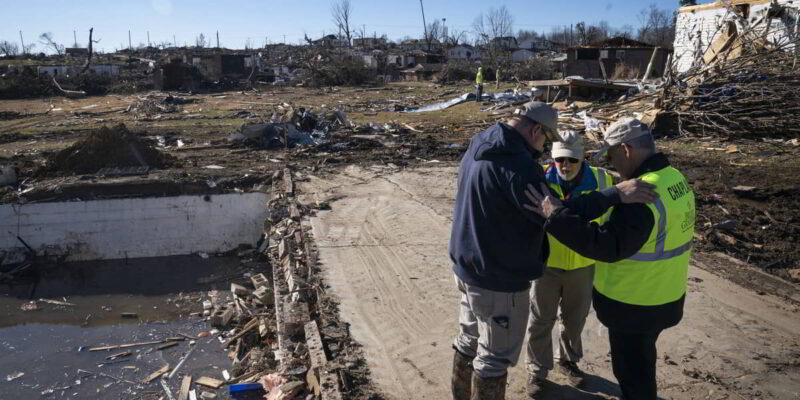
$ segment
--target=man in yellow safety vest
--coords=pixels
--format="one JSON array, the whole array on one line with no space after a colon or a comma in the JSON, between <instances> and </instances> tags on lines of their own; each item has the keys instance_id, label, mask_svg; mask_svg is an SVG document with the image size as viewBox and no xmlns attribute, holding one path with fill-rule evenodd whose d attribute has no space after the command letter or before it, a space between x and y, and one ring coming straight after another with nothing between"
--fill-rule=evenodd
<instances>
[{"instance_id":1,"label":"man in yellow safety vest","mask_svg":"<svg viewBox=\"0 0 800 400\"><path fill-rule=\"evenodd\" d=\"M476 84L476 100L477 102L481 102L481 100L483 92L484 78L483 71L482 67L479 67L477 73L475 82Z\"/></svg>"},{"instance_id":2,"label":"man in yellow safety vest","mask_svg":"<svg viewBox=\"0 0 800 400\"><path fill-rule=\"evenodd\" d=\"M530 300L530 316L528 325L527 364L528 373L527 396L534 399L545 395L547 373L554 368L553 358L552 333L560 308L560 326L558 371L565 375L572 386L581 387L584 375L576 364L583 356L581 334L592 302L592 288L595 270L595 261L572 251L552 236L548 235L550 251L543 276L533 282ZM545 178L552 193L563 201L613 186L612 177L603 169L590 166L584 159L584 140L582 136L573 135L563 142L554 142L551 153L554 163L545 167ZM606 214L594 220L600 224L605 220Z\"/></svg>"},{"instance_id":3,"label":"man in yellow safety vest","mask_svg":"<svg viewBox=\"0 0 800 400\"><path fill-rule=\"evenodd\" d=\"M651 204L623 204L615 206L606 223L601 225L591 222L553 196L542 197L537 190L549 191L547 187L537 188L529 187L526 193L533 204L531 208L547 219L545 225L545 231L581 255L597 260L593 293L593 303L598 319L608 328L613 372L626 400L657 400L656 369L656 341L663 330L678 324L682 317L695 223L695 195L686 178L671 165L664 154L656 152L653 138L646 125L633 118L624 118L611 125L604 134L605 145L601 152L624 179L636 178L654 185L658 198Z\"/></svg>"}]
</instances>

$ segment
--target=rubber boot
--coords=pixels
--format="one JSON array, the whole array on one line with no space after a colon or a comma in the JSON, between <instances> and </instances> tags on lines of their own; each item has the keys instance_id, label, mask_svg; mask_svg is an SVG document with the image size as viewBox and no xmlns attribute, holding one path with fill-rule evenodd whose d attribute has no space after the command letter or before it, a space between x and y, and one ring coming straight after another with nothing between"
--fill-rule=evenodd
<instances>
[{"instance_id":1,"label":"rubber boot","mask_svg":"<svg viewBox=\"0 0 800 400\"><path fill-rule=\"evenodd\" d=\"M474 360L474 357L469 357L456 350L454 352L453 368L451 382L452 396L453 400L470 400L473 369L472 361Z\"/></svg>"},{"instance_id":2,"label":"rubber boot","mask_svg":"<svg viewBox=\"0 0 800 400\"><path fill-rule=\"evenodd\" d=\"M504 400L507 380L507 374L499 377L483 378L476 374L473 374L472 381L472 395L471 400Z\"/></svg>"}]
</instances>

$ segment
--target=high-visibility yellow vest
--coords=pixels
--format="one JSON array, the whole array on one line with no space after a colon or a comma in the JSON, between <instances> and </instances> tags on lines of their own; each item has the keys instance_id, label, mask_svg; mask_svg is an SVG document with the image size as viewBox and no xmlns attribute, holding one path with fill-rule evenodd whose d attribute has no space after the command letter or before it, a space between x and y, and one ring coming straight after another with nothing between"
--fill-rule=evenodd
<instances>
[{"instance_id":1,"label":"high-visibility yellow vest","mask_svg":"<svg viewBox=\"0 0 800 400\"><path fill-rule=\"evenodd\" d=\"M659 198L654 204L647 204L654 217L654 226L648 240L636 254L627 259L612 263L597 263L594 286L598 292L611 299L632 305L653 306L669 303L679 299L686 293L686 285L695 225L695 196L688 182L680 172L671 166L658 171L646 173L639 179L655 185Z\"/></svg>"},{"instance_id":2,"label":"high-visibility yellow vest","mask_svg":"<svg viewBox=\"0 0 800 400\"><path fill-rule=\"evenodd\" d=\"M484 78L482 69L479 69L477 73L476 80L476 84L480 85L484 83Z\"/></svg>"},{"instance_id":3,"label":"high-visibility yellow vest","mask_svg":"<svg viewBox=\"0 0 800 400\"><path fill-rule=\"evenodd\" d=\"M580 255L563 244L550 234L547 234L550 248L550 253L546 265L549 267L567 270L573 270L586 267L595 264L594 260ZM601 190L611 186L613 183L611 175L601 168L589 167L596 182L596 190ZM548 183L553 192L555 192L561 200L565 199L567 195L557 183ZM594 221L600 224L604 223L610 213L610 209L608 212ZM594 190L587 190L578 192L580 196Z\"/></svg>"}]
</instances>

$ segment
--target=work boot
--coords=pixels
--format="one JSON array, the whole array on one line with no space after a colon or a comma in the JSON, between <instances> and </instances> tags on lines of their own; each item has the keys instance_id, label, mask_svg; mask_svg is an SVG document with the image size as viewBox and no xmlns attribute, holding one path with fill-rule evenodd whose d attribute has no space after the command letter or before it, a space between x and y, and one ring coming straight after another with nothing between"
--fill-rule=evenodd
<instances>
[{"instance_id":1,"label":"work boot","mask_svg":"<svg viewBox=\"0 0 800 400\"><path fill-rule=\"evenodd\" d=\"M457 350L455 350L451 383L452 396L453 400L469 400L471 396L471 386L473 371L473 367L472 362L475 357L470 357L463 354Z\"/></svg>"},{"instance_id":2,"label":"work boot","mask_svg":"<svg viewBox=\"0 0 800 400\"><path fill-rule=\"evenodd\" d=\"M470 400L504 400L507 380L507 374L499 377L483 378L477 374L473 374L472 379L472 389L471 387L472 396Z\"/></svg>"},{"instance_id":3,"label":"work boot","mask_svg":"<svg viewBox=\"0 0 800 400\"><path fill-rule=\"evenodd\" d=\"M538 377L534 375L529 375L526 386L526 391L528 398L534 400L543 398L543 396L547 387L547 380L543 378Z\"/></svg>"},{"instance_id":4,"label":"work boot","mask_svg":"<svg viewBox=\"0 0 800 400\"><path fill-rule=\"evenodd\" d=\"M563 360L558 362L557 367L558 372L565 376L570 384L574 387L579 387L583 384L585 375L578 367L576 362L564 361Z\"/></svg>"}]
</instances>

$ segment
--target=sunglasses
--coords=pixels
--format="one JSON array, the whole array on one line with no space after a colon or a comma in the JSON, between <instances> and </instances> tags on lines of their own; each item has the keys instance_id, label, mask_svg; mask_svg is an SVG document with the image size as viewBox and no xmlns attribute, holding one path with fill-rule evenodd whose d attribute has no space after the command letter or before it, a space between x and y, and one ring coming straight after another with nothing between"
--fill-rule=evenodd
<instances>
[{"instance_id":1,"label":"sunglasses","mask_svg":"<svg viewBox=\"0 0 800 400\"><path fill-rule=\"evenodd\" d=\"M580 160L575 158L569 157L558 157L554 159L557 163L561 164L565 163L576 164L580 162Z\"/></svg>"}]
</instances>

